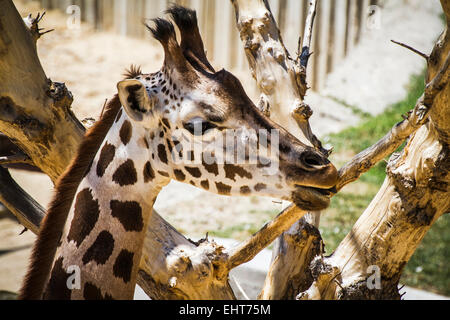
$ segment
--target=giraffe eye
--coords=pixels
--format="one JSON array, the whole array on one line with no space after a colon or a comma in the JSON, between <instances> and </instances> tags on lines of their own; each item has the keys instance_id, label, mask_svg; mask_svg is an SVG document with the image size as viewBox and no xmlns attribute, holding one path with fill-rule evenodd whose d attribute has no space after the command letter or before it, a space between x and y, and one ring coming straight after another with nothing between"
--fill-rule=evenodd
<instances>
[{"instance_id":1,"label":"giraffe eye","mask_svg":"<svg viewBox=\"0 0 450 320\"><path fill-rule=\"evenodd\" d=\"M214 123L207 121L204 120L200 118L195 118L190 121L183 124L183 127L195 136L199 136L204 134L207 130L213 129L217 127Z\"/></svg>"}]
</instances>

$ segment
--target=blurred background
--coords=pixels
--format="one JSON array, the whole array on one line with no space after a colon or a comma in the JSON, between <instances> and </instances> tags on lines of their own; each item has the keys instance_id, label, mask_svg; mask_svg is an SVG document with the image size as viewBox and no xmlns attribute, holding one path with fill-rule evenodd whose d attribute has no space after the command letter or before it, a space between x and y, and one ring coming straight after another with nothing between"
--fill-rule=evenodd
<instances>
[{"instance_id":1,"label":"blurred background","mask_svg":"<svg viewBox=\"0 0 450 320\"><path fill-rule=\"evenodd\" d=\"M423 91L425 62L422 58L394 44L390 40L400 41L428 54L443 28L444 17L438 0L321 0L318 7L312 45L313 54L308 65L308 82L311 87L305 100L315 112L310 121L313 131L327 147L335 147L331 159L339 168L353 156L379 139L397 122L401 120L401 114L411 109ZM13 0L21 16L47 11L40 27L55 30L38 40L38 53L45 72L53 81L64 82L74 96L73 111L80 120L89 118L98 119L104 102L115 94L116 83L122 79L122 72L132 64L141 65L144 72L154 72L162 66L163 51L158 42L151 38L142 22L163 15L169 1L163 0L43 0L39 1ZM195 240L208 234L219 239L243 240L260 228L286 205L270 198L254 197L225 197L203 191L186 184L172 182L161 193L155 205L158 212L181 232ZM233 8L230 1L218 0L180 0L171 1L197 10L199 25L209 60L216 69L226 68L237 76L254 102L258 101L259 93L251 76L236 26ZM444 215L435 224L406 267L401 283L450 297L450 278L449 257L450 223L448 215ZM385 177L385 163L380 163L358 181L347 186L333 199L330 207L322 214L320 230L329 255L350 229L376 193ZM16 292L20 285L35 236L29 231L19 236L22 229L13 216L0 206L0 290ZM271 10L280 28L283 40L291 55L296 56L299 36L303 35L308 4L308 0L268 0ZM48 177L39 173L15 170L10 171L15 180L44 206L49 204L53 187ZM254 288L259 286L262 278L252 280Z\"/></svg>"}]
</instances>

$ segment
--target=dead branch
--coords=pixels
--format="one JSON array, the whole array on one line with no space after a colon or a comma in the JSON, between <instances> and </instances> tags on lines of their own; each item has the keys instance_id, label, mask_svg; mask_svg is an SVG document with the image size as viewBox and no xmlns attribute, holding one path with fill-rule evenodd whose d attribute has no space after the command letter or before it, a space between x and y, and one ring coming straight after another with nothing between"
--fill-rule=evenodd
<instances>
[{"instance_id":1,"label":"dead branch","mask_svg":"<svg viewBox=\"0 0 450 320\"><path fill-rule=\"evenodd\" d=\"M0 166L0 202L6 206L17 218L22 225L34 233L38 232L40 223L45 215L45 209L22 189L12 178L7 170Z\"/></svg>"},{"instance_id":2,"label":"dead branch","mask_svg":"<svg viewBox=\"0 0 450 320\"><path fill-rule=\"evenodd\" d=\"M302 299L400 299L398 283L404 267L427 232L436 220L450 208L450 154L448 144L449 103L450 85L448 78L450 43L448 28L450 24L450 7L447 1L442 1L442 6L447 17L447 27L435 45L430 56L426 78L428 82L423 96L407 119L391 130L392 135L388 135L377 144L384 145L386 150L391 147L386 139L394 139L412 131L406 146L401 153L392 155L387 166L387 176L381 189L338 247L332 256L324 258L318 257L311 264L310 268L314 278L308 289L300 290L297 298ZM378 271L380 283L379 287L374 287L370 277L374 274L374 270ZM373 147L373 158L377 157L376 147Z\"/></svg>"},{"instance_id":3,"label":"dead branch","mask_svg":"<svg viewBox=\"0 0 450 320\"><path fill-rule=\"evenodd\" d=\"M423 104L423 97L417 103L415 108L411 111L409 113L406 119L401 122L396 124L385 136L372 146L356 155L351 161L343 166L339 171L339 179L336 188L339 190L346 185L358 179L361 175L369 170L380 161L391 154L414 132L426 122L429 109Z\"/></svg>"},{"instance_id":4,"label":"dead branch","mask_svg":"<svg viewBox=\"0 0 450 320\"><path fill-rule=\"evenodd\" d=\"M6 156L0 156L0 165L11 164L24 163L28 164L32 164L32 162L30 158L27 155L19 153L17 154Z\"/></svg>"},{"instance_id":5,"label":"dead branch","mask_svg":"<svg viewBox=\"0 0 450 320\"><path fill-rule=\"evenodd\" d=\"M339 170L339 180L336 188L339 190L347 184L356 180L365 172L366 172L380 161L391 154L412 134L427 121L430 108L433 104L435 98L445 87L449 80L449 65L450 57L448 54L446 59L440 70L426 86L424 94L417 102L413 110L411 110L403 121L395 125L385 136L372 146L358 154L348 163Z\"/></svg>"},{"instance_id":6,"label":"dead branch","mask_svg":"<svg viewBox=\"0 0 450 320\"><path fill-rule=\"evenodd\" d=\"M309 124L309 119L312 114L312 109L302 101L308 87L306 81L306 66L310 54L309 50L311 43L314 20L318 1L310 1L310 5L301 49L296 61L292 60L281 39L277 25L272 15L267 1L244 1L232 0L236 14L237 24L253 76L262 92L259 106L261 110L275 121L281 124L300 140L308 142L323 153L328 155L329 151L323 148L320 142L313 133ZM285 241L292 234L303 232L301 230L293 231L297 227L303 226L309 222L314 223L317 228L320 220L320 212L301 213L306 215L289 230L289 234L283 233L277 240L276 248L281 249L274 252L272 265L267 276L263 292L259 295L262 299L287 297L284 290L288 287L283 285L281 281L290 281L293 276L291 271L306 268L301 266L297 268L293 266L303 264L294 259L288 261L281 258L288 252L293 252L288 257L304 257L314 250L313 245L314 241L309 241L307 246L298 247L291 241ZM285 273L276 264L284 265L290 272ZM287 223L284 230L290 227ZM304 253L298 252L299 247ZM310 223L308 227L315 228ZM296 220L291 220L291 224Z\"/></svg>"},{"instance_id":7,"label":"dead branch","mask_svg":"<svg viewBox=\"0 0 450 320\"><path fill-rule=\"evenodd\" d=\"M308 121L312 113L311 108L302 102L307 89L305 80L306 74L305 69L291 58L282 41L278 27L272 15L267 0L257 0L246 1L240 0L231 0L236 13L237 24L252 74L262 94L258 105L263 112L270 115L273 120L284 125L290 132L302 141L306 142L320 150L325 152L320 142L313 134Z\"/></svg>"},{"instance_id":8,"label":"dead branch","mask_svg":"<svg viewBox=\"0 0 450 320\"><path fill-rule=\"evenodd\" d=\"M422 57L427 61L428 61L429 57L427 54L423 53L416 49L410 46L400 42L393 40L390 41L392 42L405 48L406 48Z\"/></svg>"},{"instance_id":9,"label":"dead branch","mask_svg":"<svg viewBox=\"0 0 450 320\"><path fill-rule=\"evenodd\" d=\"M42 14L38 13L36 17L34 19L31 13L26 17L23 19L33 39L35 44L36 44L37 40L43 35L50 32L54 31L54 29L43 31L45 29L39 28L38 24L42 19L45 15L46 13L45 10Z\"/></svg>"},{"instance_id":10,"label":"dead branch","mask_svg":"<svg viewBox=\"0 0 450 320\"><path fill-rule=\"evenodd\" d=\"M271 221L265 225L249 239L243 242L234 248L229 253L229 257L227 262L228 266L227 265L228 270L253 259L255 255L271 243L294 223L302 217L307 212L294 205L291 205L280 213Z\"/></svg>"},{"instance_id":11,"label":"dead branch","mask_svg":"<svg viewBox=\"0 0 450 320\"><path fill-rule=\"evenodd\" d=\"M84 134L84 128L69 109L73 99L64 84L53 82L46 77L38 58L36 50L36 34L33 30L39 32L38 23L42 16L32 20L30 30L26 25L11 1L0 1L0 25L3 26L0 42L0 131L14 141L22 151L32 159L34 164L47 174L54 182L69 162Z\"/></svg>"}]
</instances>

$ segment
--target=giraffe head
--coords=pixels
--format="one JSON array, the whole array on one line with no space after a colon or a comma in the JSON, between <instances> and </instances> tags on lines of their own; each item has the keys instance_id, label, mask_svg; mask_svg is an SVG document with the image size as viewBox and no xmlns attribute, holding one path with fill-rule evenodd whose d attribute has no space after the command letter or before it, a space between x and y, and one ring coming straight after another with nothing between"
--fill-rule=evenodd
<instances>
[{"instance_id":1,"label":"giraffe head","mask_svg":"<svg viewBox=\"0 0 450 320\"><path fill-rule=\"evenodd\" d=\"M167 20L155 18L153 27L148 27L155 38L162 44L165 54L164 65L160 71L150 74L143 74L137 69L128 78L118 83L119 98L132 125L144 128L145 135L142 139L148 153L147 176L164 184L172 178L210 191L228 195L247 195L252 194L275 197L295 202L299 207L309 210L318 210L326 207L337 179L337 172L326 156L299 140L261 113L248 97L238 79L225 70L216 72L207 60L197 24L195 11L173 5L168 11L180 31L181 43L177 41L173 24Z\"/></svg>"}]
</instances>

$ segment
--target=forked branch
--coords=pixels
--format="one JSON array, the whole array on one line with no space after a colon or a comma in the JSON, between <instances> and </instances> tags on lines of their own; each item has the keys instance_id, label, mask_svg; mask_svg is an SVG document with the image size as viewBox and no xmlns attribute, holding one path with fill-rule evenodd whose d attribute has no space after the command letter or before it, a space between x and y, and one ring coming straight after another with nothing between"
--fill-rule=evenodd
<instances>
[{"instance_id":1,"label":"forked branch","mask_svg":"<svg viewBox=\"0 0 450 320\"><path fill-rule=\"evenodd\" d=\"M352 160L342 167L339 171L339 180L336 187L338 191L347 184L356 180L364 173L393 152L412 134L427 121L428 114L436 96L445 88L449 81L449 74L450 54L448 54L444 63L437 74L426 86L423 96L419 98L413 110L408 113L404 120L394 126L386 135L373 145L355 156Z\"/></svg>"},{"instance_id":2,"label":"forked branch","mask_svg":"<svg viewBox=\"0 0 450 320\"><path fill-rule=\"evenodd\" d=\"M422 57L427 61L428 61L429 57L427 54L423 53L420 51L412 47L401 42L395 41L396 40L391 40L391 42L392 42L403 47L408 49Z\"/></svg>"}]
</instances>

